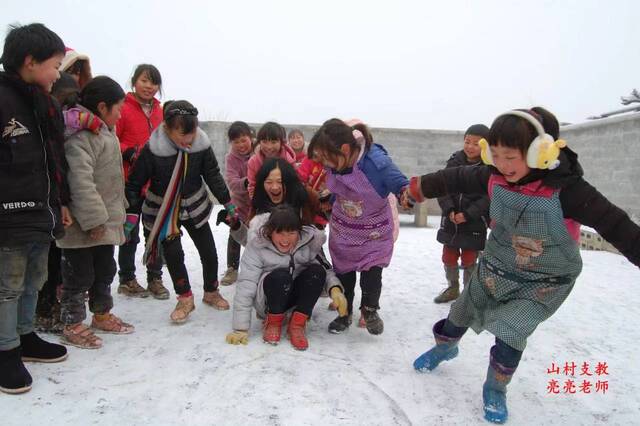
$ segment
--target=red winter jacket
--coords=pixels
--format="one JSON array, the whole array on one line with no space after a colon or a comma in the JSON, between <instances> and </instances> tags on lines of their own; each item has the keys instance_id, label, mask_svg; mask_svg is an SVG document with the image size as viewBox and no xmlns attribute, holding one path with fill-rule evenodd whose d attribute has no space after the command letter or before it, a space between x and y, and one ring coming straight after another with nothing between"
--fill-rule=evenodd
<instances>
[{"instance_id":1,"label":"red winter jacket","mask_svg":"<svg viewBox=\"0 0 640 426\"><path fill-rule=\"evenodd\" d=\"M131 161L123 161L124 170L124 174L127 179L133 162L142 148L150 138L152 132L159 126L163 119L162 109L159 101L154 98L150 118L145 114L140 104L136 99L133 93L130 92L126 95L124 104L121 111L121 116L116 125L116 131L120 144L120 149L121 153L130 148L134 148L136 152Z\"/></svg>"}]
</instances>

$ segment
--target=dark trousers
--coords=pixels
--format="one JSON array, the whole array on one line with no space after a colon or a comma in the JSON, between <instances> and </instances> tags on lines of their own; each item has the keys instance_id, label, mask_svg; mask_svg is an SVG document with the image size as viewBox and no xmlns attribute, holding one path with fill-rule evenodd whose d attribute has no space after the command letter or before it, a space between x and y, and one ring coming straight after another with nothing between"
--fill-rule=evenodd
<instances>
[{"instance_id":1,"label":"dark trousers","mask_svg":"<svg viewBox=\"0 0 640 426\"><path fill-rule=\"evenodd\" d=\"M303 270L294 280L290 274L289 270L285 268L277 269L268 274L264 279L263 287L266 299L267 309L268 313L277 314L283 313L293 307L295 311L311 316L312 311L321 293L325 283L326 271L321 265L311 265Z\"/></svg>"},{"instance_id":2,"label":"dark trousers","mask_svg":"<svg viewBox=\"0 0 640 426\"><path fill-rule=\"evenodd\" d=\"M360 285L362 292L361 304L360 308L365 307L379 309L379 302L382 286L382 268L377 266L365 271L360 272ZM356 279L356 271L341 274L337 274L344 288L346 297L348 304L348 312L352 315L353 309L353 304Z\"/></svg>"},{"instance_id":3,"label":"dark trousers","mask_svg":"<svg viewBox=\"0 0 640 426\"><path fill-rule=\"evenodd\" d=\"M233 268L237 270L239 265L241 250L241 246L230 234L228 238L227 249L227 268Z\"/></svg>"},{"instance_id":4,"label":"dark trousers","mask_svg":"<svg viewBox=\"0 0 640 426\"><path fill-rule=\"evenodd\" d=\"M500 339L496 337L495 340L495 344L491 349L491 361L492 363L496 362L505 367L515 369L519 363L523 352L516 349L510 346ZM447 319L439 332L441 334L448 337L461 338L466 332L468 328L466 327L457 327L452 322Z\"/></svg>"},{"instance_id":5,"label":"dark trousers","mask_svg":"<svg viewBox=\"0 0 640 426\"><path fill-rule=\"evenodd\" d=\"M62 250L56 246L55 242L52 242L50 246L48 257L48 269L47 280L38 294L38 300L36 310L36 314L41 317L51 317L53 314L53 307L57 302L57 287L62 284L61 263L61 258Z\"/></svg>"},{"instance_id":6,"label":"dark trousers","mask_svg":"<svg viewBox=\"0 0 640 426\"><path fill-rule=\"evenodd\" d=\"M116 263L114 259L114 245L103 245L93 247L74 249L62 249L62 271L63 281L61 301L61 319L64 324L75 324L83 321L86 317L84 295L88 290L89 296L89 310L95 314L103 314L109 312L113 306L113 300L111 294L111 284L116 273Z\"/></svg>"},{"instance_id":7,"label":"dark trousers","mask_svg":"<svg viewBox=\"0 0 640 426\"><path fill-rule=\"evenodd\" d=\"M129 241L119 247L118 258L118 269L119 280L121 283L135 279L136 277L135 255L138 243L140 242L139 231L139 222L131 232ZM151 265L147 265L147 282L151 281L155 278L161 278L162 274L162 260L161 256L158 256L156 262ZM145 240L150 232L149 231L144 229Z\"/></svg>"},{"instance_id":8,"label":"dark trousers","mask_svg":"<svg viewBox=\"0 0 640 426\"><path fill-rule=\"evenodd\" d=\"M215 291L218 287L217 275L218 271L218 261L216 248L214 240L209 224L205 223L202 227L196 228L192 220L181 222L179 225L184 227L191 238L199 254L203 271L203 283L204 291L209 292ZM184 261L184 252L181 243L181 237L165 240L162 244L163 253L174 287L176 294L181 295L191 291L188 274Z\"/></svg>"}]
</instances>

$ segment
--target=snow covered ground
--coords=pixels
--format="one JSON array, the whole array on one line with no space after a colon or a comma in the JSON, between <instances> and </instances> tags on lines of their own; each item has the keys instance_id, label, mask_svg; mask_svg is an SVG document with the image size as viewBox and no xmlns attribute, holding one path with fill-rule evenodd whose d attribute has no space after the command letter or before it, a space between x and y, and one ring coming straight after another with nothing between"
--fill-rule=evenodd
<instances>
[{"instance_id":1,"label":"snow covered ground","mask_svg":"<svg viewBox=\"0 0 640 426\"><path fill-rule=\"evenodd\" d=\"M175 326L168 319L176 300L159 301L150 298L133 300L117 294L114 284L115 313L136 326L136 333L126 336L104 335L104 348L94 351L71 348L68 361L58 364L28 364L34 383L32 391L20 396L0 395L1 425L71 424L148 425L180 424L199 425L383 425L486 424L482 418L481 391L493 336L469 332L461 342L459 357L429 374L417 374L412 367L413 360L432 345L431 325L448 313L448 306L434 305L431 299L445 286L440 257L441 245L435 241L436 228L415 229L408 223L402 226L392 265L384 272L380 315L385 321L384 335L374 336L354 326L344 335L330 335L326 327L336 314L327 310L328 299L320 299L308 328L310 347L306 352L295 351L285 339L277 348L262 343L259 321L253 321L248 347L227 345L223 339L230 330L231 311L220 312L199 303L203 289L198 254L188 237L182 239L198 306L187 324ZM637 322L640 317L640 271L621 256L602 252L583 252L584 270L566 304L532 336L509 390L510 424L519 425L640 424L640 365L636 346L640 338ZM593 387L597 380L608 381L608 392L564 394L563 387L569 376L546 374L553 362L562 368L567 361L577 363L575 383L583 383L578 371L584 362L589 363ZM213 226L222 273L226 264L227 228ZM594 371L598 361L608 364L608 376L597 376ZM547 394L550 379L558 380L561 394ZM230 301L235 290L233 286L221 289ZM138 272L139 281L144 281L144 273ZM438 217L429 219L436 226Z\"/></svg>"}]
</instances>

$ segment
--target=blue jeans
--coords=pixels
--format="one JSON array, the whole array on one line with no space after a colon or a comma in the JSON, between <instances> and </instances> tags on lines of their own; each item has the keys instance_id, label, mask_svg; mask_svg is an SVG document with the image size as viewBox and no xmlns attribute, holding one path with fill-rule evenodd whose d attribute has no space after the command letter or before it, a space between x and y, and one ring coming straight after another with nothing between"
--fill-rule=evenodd
<instances>
[{"instance_id":1,"label":"blue jeans","mask_svg":"<svg viewBox=\"0 0 640 426\"><path fill-rule=\"evenodd\" d=\"M31 333L34 328L33 324L38 293L47 278L49 243L31 243L16 247L0 247L0 351L10 350L20 346L20 335Z\"/></svg>"}]
</instances>

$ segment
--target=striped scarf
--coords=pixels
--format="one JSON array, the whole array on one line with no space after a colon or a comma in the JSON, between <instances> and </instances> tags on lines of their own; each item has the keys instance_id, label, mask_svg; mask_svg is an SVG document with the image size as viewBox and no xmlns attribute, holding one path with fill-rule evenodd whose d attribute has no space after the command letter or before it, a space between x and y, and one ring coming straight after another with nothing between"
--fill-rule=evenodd
<instances>
[{"instance_id":1,"label":"striped scarf","mask_svg":"<svg viewBox=\"0 0 640 426\"><path fill-rule=\"evenodd\" d=\"M184 179L186 175L188 162L188 153L179 149L177 159L172 174L171 178L152 228L146 243L143 261L146 265L151 265L160 257L162 242L168 239L172 239L180 236L179 220L180 210L180 204Z\"/></svg>"}]
</instances>

